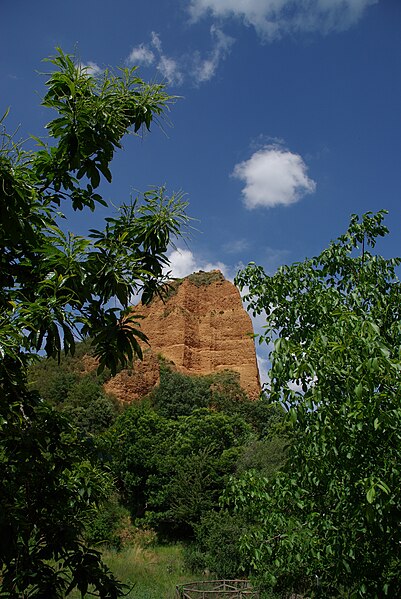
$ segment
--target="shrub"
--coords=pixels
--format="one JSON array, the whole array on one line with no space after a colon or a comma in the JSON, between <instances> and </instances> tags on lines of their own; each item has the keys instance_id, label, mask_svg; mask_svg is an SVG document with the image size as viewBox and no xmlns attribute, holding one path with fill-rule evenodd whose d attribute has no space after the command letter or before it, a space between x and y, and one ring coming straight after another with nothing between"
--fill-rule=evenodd
<instances>
[{"instance_id":1,"label":"shrub","mask_svg":"<svg viewBox=\"0 0 401 599\"><path fill-rule=\"evenodd\" d=\"M218 578L232 578L243 577L246 573L242 567L239 546L239 538L244 529L244 523L236 516L231 515L228 511L223 510L218 512L212 511L205 515L195 529L196 541L188 546L185 551L186 565L196 572L208 571Z\"/></svg>"}]
</instances>

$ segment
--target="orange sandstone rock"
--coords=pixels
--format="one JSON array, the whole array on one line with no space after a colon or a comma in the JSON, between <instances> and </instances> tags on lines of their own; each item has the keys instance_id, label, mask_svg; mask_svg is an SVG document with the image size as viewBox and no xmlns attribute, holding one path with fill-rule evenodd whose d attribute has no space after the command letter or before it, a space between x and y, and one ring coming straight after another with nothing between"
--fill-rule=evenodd
<instances>
[{"instance_id":1,"label":"orange sandstone rock","mask_svg":"<svg viewBox=\"0 0 401 599\"><path fill-rule=\"evenodd\" d=\"M151 353L146 355L143 363L137 363L130 377L125 370L107 383L106 390L113 393L122 401L131 401L139 397L137 387L140 383L141 373L147 381L142 386L142 395L149 383L148 392L159 380L147 371L153 370L155 356L159 354L171 362L178 371L191 375L204 375L228 369L239 373L241 385L251 399L257 399L261 390L254 341L251 336L253 332L251 319L243 307L238 290L233 284L225 279L220 271L205 273L201 271L174 283L165 302L156 297L148 306L139 305L134 308L135 313L143 317L139 320L142 331L148 336ZM153 364L147 364L151 354Z\"/></svg>"}]
</instances>

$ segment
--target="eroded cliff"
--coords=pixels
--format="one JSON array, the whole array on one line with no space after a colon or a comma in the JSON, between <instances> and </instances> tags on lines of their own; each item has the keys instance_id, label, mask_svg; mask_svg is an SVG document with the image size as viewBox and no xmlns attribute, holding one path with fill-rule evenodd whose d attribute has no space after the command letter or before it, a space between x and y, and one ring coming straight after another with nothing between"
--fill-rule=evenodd
<instances>
[{"instance_id":1,"label":"eroded cliff","mask_svg":"<svg viewBox=\"0 0 401 599\"><path fill-rule=\"evenodd\" d=\"M150 351L146 351L143 363L136 364L132 372L124 371L109 381L106 386L106 390L113 393L122 401L132 401L148 392L158 382L155 357L160 354L174 365L177 370L186 374L201 375L228 369L239 373L241 385L250 398L257 398L260 392L260 384L254 342L251 336L253 332L251 319L243 307L238 290L233 284L225 279L220 271L205 273L201 271L173 283L167 298L163 301L157 297L147 306L138 305L133 309L140 318L141 330L148 336Z\"/></svg>"}]
</instances>

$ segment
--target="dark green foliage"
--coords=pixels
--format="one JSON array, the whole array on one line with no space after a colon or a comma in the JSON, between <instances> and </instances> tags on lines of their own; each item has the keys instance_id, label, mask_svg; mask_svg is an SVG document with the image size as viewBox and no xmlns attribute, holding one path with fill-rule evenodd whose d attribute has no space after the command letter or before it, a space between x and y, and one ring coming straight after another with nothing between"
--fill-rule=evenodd
<instances>
[{"instance_id":1,"label":"dark green foliage","mask_svg":"<svg viewBox=\"0 0 401 599\"><path fill-rule=\"evenodd\" d=\"M113 493L101 504L95 509L93 514L85 529L85 538L90 546L100 545L119 550L122 546L121 530L126 525L129 520L129 515L126 509L122 506L116 493Z\"/></svg>"},{"instance_id":2,"label":"dark green foliage","mask_svg":"<svg viewBox=\"0 0 401 599\"><path fill-rule=\"evenodd\" d=\"M210 382L204 377L188 376L172 370L161 362L160 369L160 383L151 393L149 398L152 404L161 416L174 419L180 416L188 415L194 410L200 408L209 406L211 393L210 390Z\"/></svg>"},{"instance_id":3,"label":"dark green foliage","mask_svg":"<svg viewBox=\"0 0 401 599\"><path fill-rule=\"evenodd\" d=\"M71 390L78 381L77 375L70 372L60 372L59 376L54 376L47 378L47 375L51 373L46 371L46 375L42 377L42 384L36 380L31 387L39 391L39 387L46 387L44 391L40 393L41 397L54 406L59 406L66 403L70 394ZM43 360L43 363L52 361L55 367L57 363L53 360L49 359L50 360Z\"/></svg>"},{"instance_id":4,"label":"dark green foliage","mask_svg":"<svg viewBox=\"0 0 401 599\"><path fill-rule=\"evenodd\" d=\"M118 597L122 588L103 564L99 553L90 550L79 540L96 503L108 495L112 486L112 479L96 466L96 458L91 445L82 443L67 420L32 395L18 398L23 404L15 402L15 397L3 386L4 398L9 407L2 404L1 441L0 459L2 474L0 489L1 508L0 515L0 567L2 579L0 596L18 599L23 596L36 597L64 597L70 587L85 588L88 583L95 584L101 597ZM58 572L52 564L58 564L62 567ZM18 393L24 393L21 386Z\"/></svg>"},{"instance_id":5,"label":"dark green foliage","mask_svg":"<svg viewBox=\"0 0 401 599\"><path fill-rule=\"evenodd\" d=\"M264 476L271 476L283 467L286 461L288 450L288 439L283 435L281 436L274 436L267 439L253 440L248 444L243 446L237 462L237 473L240 475L250 470L255 470Z\"/></svg>"},{"instance_id":6,"label":"dark green foliage","mask_svg":"<svg viewBox=\"0 0 401 599\"><path fill-rule=\"evenodd\" d=\"M401 336L401 286L395 271L401 261L372 254L377 238L389 233L383 222L385 211L375 214L367 213L360 219L353 214L348 230L317 257L280 268L274 276L268 277L259 266L249 265L238 277L239 284L249 286L250 309L257 313L267 310L266 342L275 339L272 360L270 397L286 405L288 422L294 432L286 464L275 476L266 478L252 471L229 483L225 500L249 521L247 532L242 538L244 557L261 580L279 590L306 590L312 596L337 597L343 592L350 598L395 599L401 596L401 482L399 465L401 461L401 369L400 358ZM303 391L293 391L297 384Z\"/></svg>"},{"instance_id":7,"label":"dark green foliage","mask_svg":"<svg viewBox=\"0 0 401 599\"><path fill-rule=\"evenodd\" d=\"M240 551L239 542L241 536L245 530L245 524L237 515L233 515L225 510L211 511L204 516L196 527L196 541L185 548L185 559L188 566L196 572L209 571L214 577L222 579L234 579L243 577L247 575L242 566L242 556Z\"/></svg>"},{"instance_id":8,"label":"dark green foliage","mask_svg":"<svg viewBox=\"0 0 401 599\"><path fill-rule=\"evenodd\" d=\"M29 370L29 376L32 387L39 391L41 396L67 416L72 424L85 434L98 434L110 427L119 413L120 409L115 399L105 394L102 385L104 374L97 376L95 369L88 373L83 370L85 359L91 357L89 343L77 344L78 355L63 357L59 363L53 359L43 359L31 366Z\"/></svg>"},{"instance_id":9,"label":"dark green foliage","mask_svg":"<svg viewBox=\"0 0 401 599\"><path fill-rule=\"evenodd\" d=\"M66 202L75 210L94 210L97 204L107 205L97 191L102 178L111 182L110 162L124 135L151 125L172 100L161 85L148 85L135 75L135 69L122 69L117 76L107 71L99 77L92 76L60 50L49 61L52 66L42 106L52 109L54 118L46 126L51 143L36 138L39 150L28 152L8 134L0 121L0 460L3 474L0 489L0 573L3 597L63 598L75 587L84 595L89 587L100 597L111 599L122 595L123 589L104 565L98 552L89 549L81 540L85 524L94 507L110 490L109 477L97 467L86 441L79 437L65 418L42 401L27 384L27 367L38 352L59 360L62 353L74 355L77 338L90 336L94 354L99 361L99 370L114 372L142 353L137 339L146 340L128 306L134 293L139 293L145 303L164 286L168 244L187 221L182 194L168 198L163 188L149 191L132 203L122 205L115 216L107 218L104 231L92 231L88 239L68 233L59 228L62 207ZM102 410L101 428L113 419L108 406L94 381L80 379L66 370L63 376L43 384L41 392L59 406L68 404L86 431L98 432L97 411ZM76 395L84 398L87 391L92 399L83 406L74 404Z\"/></svg>"},{"instance_id":10,"label":"dark green foliage","mask_svg":"<svg viewBox=\"0 0 401 599\"><path fill-rule=\"evenodd\" d=\"M154 488L159 489L168 478L169 473L166 464L166 459L173 436L173 424L153 411L141 406L132 405L121 414L113 426L103 438L104 451L112 456L112 469L121 487L122 496L133 518L139 518L144 516L149 496Z\"/></svg>"},{"instance_id":11,"label":"dark green foliage","mask_svg":"<svg viewBox=\"0 0 401 599\"><path fill-rule=\"evenodd\" d=\"M272 427L280 426L283 420L284 412L280 404L275 405L263 394L256 400L249 400L245 392L240 385L240 380L239 373L227 370L204 377L210 384L210 390L211 394L209 407L213 409L225 412L231 414L237 414L250 424L258 437L271 436Z\"/></svg>"},{"instance_id":12,"label":"dark green foliage","mask_svg":"<svg viewBox=\"0 0 401 599\"><path fill-rule=\"evenodd\" d=\"M142 404L129 407L118 419L105 438L105 449L113 455L113 471L120 482L122 495L134 519L156 529L159 534L181 538L193 536L195 527L206 514L219 508L219 499L228 477L247 463L247 453L253 453L248 445L270 434L282 417L282 411L273 407L263 398L255 402L249 401L239 384L239 375L228 371L201 377L192 377L173 371L162 362L160 372L160 384ZM267 440L264 447L270 456L258 460L272 467L284 459L279 444L269 447ZM251 467L256 467L257 459L248 459Z\"/></svg>"},{"instance_id":13,"label":"dark green foliage","mask_svg":"<svg viewBox=\"0 0 401 599\"><path fill-rule=\"evenodd\" d=\"M108 429L115 420L119 412L117 407L113 400L104 395L100 395L82 407L73 403L66 402L62 407L62 411L69 419L72 424L83 433L96 435Z\"/></svg>"},{"instance_id":14,"label":"dark green foliage","mask_svg":"<svg viewBox=\"0 0 401 599\"><path fill-rule=\"evenodd\" d=\"M147 399L158 413L164 417L174 419L184 415L190 415L194 410L205 407L232 415L236 414L250 424L258 437L269 436L273 427L280 424L283 420L284 410L278 405L274 405L263 395L257 400L249 400L245 392L240 385L240 378L237 372L226 370L208 375L200 376L190 376L173 370L161 360L160 367L160 383L150 394Z\"/></svg>"},{"instance_id":15,"label":"dark green foliage","mask_svg":"<svg viewBox=\"0 0 401 599\"><path fill-rule=\"evenodd\" d=\"M229 474L234 473L239 449L250 436L250 428L239 416L212 412L206 409L194 411L190 416L182 416L175 420L168 420L154 411L143 406L131 406L118 419L104 439L105 447L112 455L112 469L120 483L124 499L134 519L156 528L162 534L184 537L192 534L194 526L204 514L218 506L218 500Z\"/></svg>"}]
</instances>

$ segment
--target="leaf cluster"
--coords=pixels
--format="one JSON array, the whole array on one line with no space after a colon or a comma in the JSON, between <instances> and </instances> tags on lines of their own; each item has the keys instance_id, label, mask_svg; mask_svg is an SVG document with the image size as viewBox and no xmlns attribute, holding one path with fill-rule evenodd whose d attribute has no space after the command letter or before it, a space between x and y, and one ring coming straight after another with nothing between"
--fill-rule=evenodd
<instances>
[{"instance_id":1,"label":"leaf cluster","mask_svg":"<svg viewBox=\"0 0 401 599\"><path fill-rule=\"evenodd\" d=\"M158 115L172 99L163 90L163 86L148 86L130 72L124 71L117 76L106 71L99 80L90 75L60 50L50 62L56 67L47 82L48 90L43 105L58 111L59 116L47 125L54 146L41 141L37 152L27 152L3 130L0 157L1 222L0 229L0 307L0 352L14 360L22 360L22 354L43 349L48 356L59 357L62 351L74 352L76 335L91 335L102 370L107 364L114 373L120 364L125 365L137 354L141 355L140 343L146 340L135 317L128 308L134 295L141 294L145 303L162 288L168 263L166 252L170 241L187 221L184 211L186 204L181 193L167 198L164 188L150 190L130 203L122 204L116 217L108 217L104 231L92 230L89 239L64 232L59 225L60 215L57 208L68 199L74 210L93 209L103 198L93 191L99 186L101 175L111 182L109 164L122 137L132 125L136 130L144 124L149 127L154 115ZM119 308L111 307L112 300L120 304Z\"/></svg>"},{"instance_id":2,"label":"leaf cluster","mask_svg":"<svg viewBox=\"0 0 401 599\"><path fill-rule=\"evenodd\" d=\"M249 517L250 527L243 539L244 554L258 576L275 588L306 589L315 596L339 596L345 588L350 597L398 597L400 593L401 540L398 523L401 511L399 466L401 455L401 412L399 402L401 383L400 283L395 273L401 259L388 259L371 253L377 238L388 233L383 221L385 210L375 214L367 213L360 219L352 215L349 229L317 257L283 267L269 278L258 265L250 265L238 275L238 284L249 286L248 302L255 313L266 312L266 331L260 340L275 343L271 355L271 398L285 405L293 436L286 467L275 476L268 478L247 474L227 491L227 501Z\"/></svg>"},{"instance_id":3,"label":"leaf cluster","mask_svg":"<svg viewBox=\"0 0 401 599\"><path fill-rule=\"evenodd\" d=\"M46 81L47 91L42 104L57 114L47 125L48 139L36 138L37 150L29 151L6 131L4 118L0 122L0 458L4 475L0 495L0 575L4 597L63 597L76 586L83 596L90 587L98 596L111 598L123 595L123 587L105 567L98 552L89 549L82 541L85 518L109 485L110 478L97 468L86 447L63 417L52 410L27 387L27 367L39 352L59 360L62 353L73 355L77 339L90 337L100 371L108 369L112 374L141 354L141 345L147 342L130 307L133 297L139 295L147 303L164 285L168 263L166 252L170 243L188 221L183 193L167 196L164 188L151 190L120 207L116 215L107 219L104 230L92 230L88 237L74 235L61 226L64 206L93 211L98 204L107 205L98 191L102 180L111 183L111 161L125 134L151 128L173 100L160 85L148 85L135 75L135 69L123 69L117 74L107 71L97 78L59 49L56 56L48 60L53 68ZM93 386L87 379L75 393L93 393ZM87 427L94 425L94 413L87 415Z\"/></svg>"},{"instance_id":4,"label":"leaf cluster","mask_svg":"<svg viewBox=\"0 0 401 599\"><path fill-rule=\"evenodd\" d=\"M205 513L218 507L218 499L228 475L234 472L239 449L251 435L250 427L238 416L212 412L206 409L194 410L189 416L180 416L174 420L165 418L146 406L129 406L103 438L104 452L110 454L112 471L120 482L121 492L134 520L156 528L161 535L177 536L182 538L193 534L193 527Z\"/></svg>"}]
</instances>

